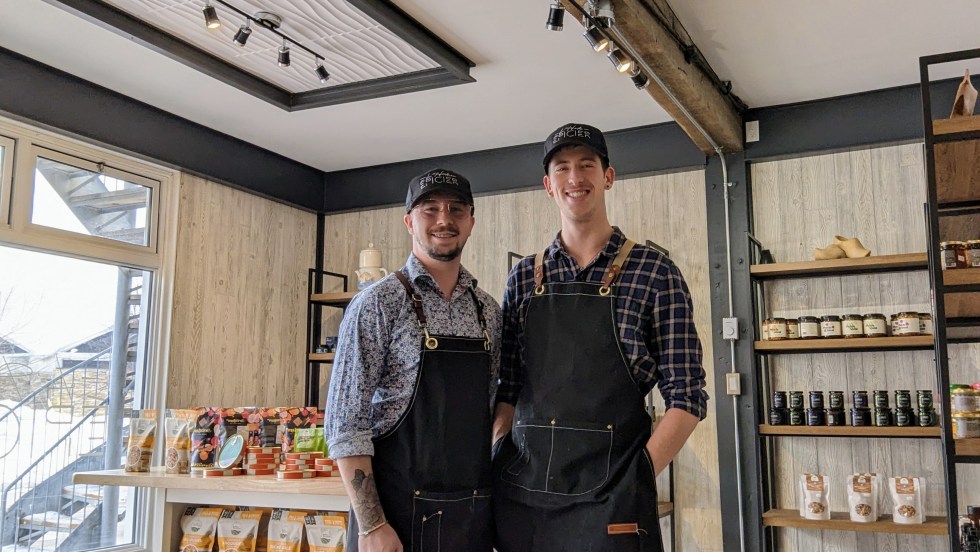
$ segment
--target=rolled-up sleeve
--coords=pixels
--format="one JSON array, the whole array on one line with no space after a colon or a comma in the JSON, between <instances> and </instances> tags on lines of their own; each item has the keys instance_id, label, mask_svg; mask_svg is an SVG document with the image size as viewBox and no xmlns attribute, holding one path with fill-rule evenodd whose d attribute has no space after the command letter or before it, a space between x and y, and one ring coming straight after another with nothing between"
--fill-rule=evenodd
<instances>
[{"instance_id":1,"label":"rolled-up sleeve","mask_svg":"<svg viewBox=\"0 0 980 552\"><path fill-rule=\"evenodd\" d=\"M330 457L337 459L350 456L365 455L373 456L371 417L372 399L381 379L384 370L385 346L390 340L388 325L375 295L363 292L349 305L340 327L336 352L331 377L324 423Z\"/></svg>"},{"instance_id":2,"label":"rolled-up sleeve","mask_svg":"<svg viewBox=\"0 0 980 552\"><path fill-rule=\"evenodd\" d=\"M702 348L695 326L693 306L689 290L678 268L672 263L668 263L662 287L656 292L650 322L651 326L646 334L653 340L650 348L654 355L660 376L657 385L668 409L679 408L703 419L707 416L707 398Z\"/></svg>"}]
</instances>

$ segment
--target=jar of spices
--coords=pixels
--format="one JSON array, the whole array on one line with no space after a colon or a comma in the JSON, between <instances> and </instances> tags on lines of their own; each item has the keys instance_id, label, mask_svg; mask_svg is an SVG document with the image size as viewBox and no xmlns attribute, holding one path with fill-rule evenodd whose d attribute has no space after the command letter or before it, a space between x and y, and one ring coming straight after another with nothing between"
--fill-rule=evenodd
<instances>
[{"instance_id":1,"label":"jar of spices","mask_svg":"<svg viewBox=\"0 0 980 552\"><path fill-rule=\"evenodd\" d=\"M966 242L965 247L966 264L968 268L980 268L980 240L970 240Z\"/></svg>"},{"instance_id":2,"label":"jar of spices","mask_svg":"<svg viewBox=\"0 0 980 552\"><path fill-rule=\"evenodd\" d=\"M887 427L893 425L893 420L891 408L875 408L874 417L874 425L880 427Z\"/></svg>"},{"instance_id":3,"label":"jar of spices","mask_svg":"<svg viewBox=\"0 0 980 552\"><path fill-rule=\"evenodd\" d=\"M804 409L803 391L789 391L789 408L794 409Z\"/></svg>"},{"instance_id":4,"label":"jar of spices","mask_svg":"<svg viewBox=\"0 0 980 552\"><path fill-rule=\"evenodd\" d=\"M852 391L852 404L855 409L862 409L869 408L869 400L867 391Z\"/></svg>"},{"instance_id":5,"label":"jar of spices","mask_svg":"<svg viewBox=\"0 0 980 552\"><path fill-rule=\"evenodd\" d=\"M820 318L813 316L802 316L798 318L800 337L802 339L811 339L820 338Z\"/></svg>"},{"instance_id":6,"label":"jar of spices","mask_svg":"<svg viewBox=\"0 0 980 552\"><path fill-rule=\"evenodd\" d=\"M959 388L952 391L951 399L952 401L952 412L973 412L980 411L980 390L976 390L971 388Z\"/></svg>"},{"instance_id":7,"label":"jar of spices","mask_svg":"<svg viewBox=\"0 0 980 552\"><path fill-rule=\"evenodd\" d=\"M800 339L800 334L799 323L798 319L790 318L786 319L787 339L793 340L794 339Z\"/></svg>"},{"instance_id":8,"label":"jar of spices","mask_svg":"<svg viewBox=\"0 0 980 552\"><path fill-rule=\"evenodd\" d=\"M800 426L805 425L805 418L804 409L800 408L790 408L789 411L789 426Z\"/></svg>"},{"instance_id":9,"label":"jar of spices","mask_svg":"<svg viewBox=\"0 0 980 552\"><path fill-rule=\"evenodd\" d=\"M873 392L874 406L876 408L889 408L889 399L887 390L876 390Z\"/></svg>"},{"instance_id":10,"label":"jar of spices","mask_svg":"<svg viewBox=\"0 0 980 552\"><path fill-rule=\"evenodd\" d=\"M842 337L842 326L841 317L834 315L826 315L821 318L821 337L826 338L837 338Z\"/></svg>"},{"instance_id":11,"label":"jar of spices","mask_svg":"<svg viewBox=\"0 0 980 552\"><path fill-rule=\"evenodd\" d=\"M788 410L784 408L774 408L776 407L770 409L769 414L769 425L776 426L787 425L789 421Z\"/></svg>"},{"instance_id":12,"label":"jar of spices","mask_svg":"<svg viewBox=\"0 0 980 552\"><path fill-rule=\"evenodd\" d=\"M965 439L980 438L980 413L956 413L952 415L952 433L954 439Z\"/></svg>"},{"instance_id":13,"label":"jar of spices","mask_svg":"<svg viewBox=\"0 0 980 552\"><path fill-rule=\"evenodd\" d=\"M917 419L914 412L911 408L895 408L895 426L900 427L909 427L917 424Z\"/></svg>"},{"instance_id":14,"label":"jar of spices","mask_svg":"<svg viewBox=\"0 0 980 552\"><path fill-rule=\"evenodd\" d=\"M934 335L934 330L933 319L931 313L919 313L919 335Z\"/></svg>"},{"instance_id":15,"label":"jar of spices","mask_svg":"<svg viewBox=\"0 0 980 552\"><path fill-rule=\"evenodd\" d=\"M809 403L811 409L824 409L824 393L821 391L809 391Z\"/></svg>"},{"instance_id":16,"label":"jar of spices","mask_svg":"<svg viewBox=\"0 0 980 552\"><path fill-rule=\"evenodd\" d=\"M765 319L762 324L761 329L761 341L768 341L769 339L768 330L769 332L769 324L772 319Z\"/></svg>"},{"instance_id":17,"label":"jar of spices","mask_svg":"<svg viewBox=\"0 0 980 552\"><path fill-rule=\"evenodd\" d=\"M890 335L894 336L898 335L897 332L897 326L898 314L891 314L889 325Z\"/></svg>"},{"instance_id":18,"label":"jar of spices","mask_svg":"<svg viewBox=\"0 0 980 552\"><path fill-rule=\"evenodd\" d=\"M862 321L863 327L863 332L866 337L883 337L887 336L887 322L884 315L880 313L871 313L864 316Z\"/></svg>"},{"instance_id":19,"label":"jar of spices","mask_svg":"<svg viewBox=\"0 0 980 552\"><path fill-rule=\"evenodd\" d=\"M842 409L830 409L826 411L827 423L828 426L843 426L846 424L845 419L846 412Z\"/></svg>"},{"instance_id":20,"label":"jar of spices","mask_svg":"<svg viewBox=\"0 0 980 552\"><path fill-rule=\"evenodd\" d=\"M822 408L811 408L806 410L807 420L807 426L822 426L826 425L826 411Z\"/></svg>"},{"instance_id":21,"label":"jar of spices","mask_svg":"<svg viewBox=\"0 0 980 552\"><path fill-rule=\"evenodd\" d=\"M842 317L842 333L844 338L853 338L864 337L863 324L863 316L856 314L847 314Z\"/></svg>"},{"instance_id":22,"label":"jar of spices","mask_svg":"<svg viewBox=\"0 0 980 552\"><path fill-rule=\"evenodd\" d=\"M911 392L908 390L895 390L895 408L911 408Z\"/></svg>"},{"instance_id":23,"label":"jar of spices","mask_svg":"<svg viewBox=\"0 0 980 552\"><path fill-rule=\"evenodd\" d=\"M937 418L934 409L931 408L927 409L920 409L917 411L918 425L921 427L930 427L935 426L937 422Z\"/></svg>"},{"instance_id":24,"label":"jar of spices","mask_svg":"<svg viewBox=\"0 0 980 552\"><path fill-rule=\"evenodd\" d=\"M917 407L921 409L930 409L934 407L933 398L933 394L931 390L917 390Z\"/></svg>"},{"instance_id":25,"label":"jar of spices","mask_svg":"<svg viewBox=\"0 0 980 552\"><path fill-rule=\"evenodd\" d=\"M773 400L772 404L773 408L784 409L788 408L787 397L787 393L784 391L775 391L773 394Z\"/></svg>"},{"instance_id":26,"label":"jar of spices","mask_svg":"<svg viewBox=\"0 0 980 552\"><path fill-rule=\"evenodd\" d=\"M856 427L865 426L871 426L871 411L867 408L852 408L850 411L851 425Z\"/></svg>"},{"instance_id":27,"label":"jar of spices","mask_svg":"<svg viewBox=\"0 0 980 552\"><path fill-rule=\"evenodd\" d=\"M828 407L833 410L839 410L844 408L844 391L830 391L828 394L829 399L828 402Z\"/></svg>"},{"instance_id":28,"label":"jar of spices","mask_svg":"<svg viewBox=\"0 0 980 552\"><path fill-rule=\"evenodd\" d=\"M782 318L771 318L768 322L768 340L773 341L781 341L787 339L787 328L786 319Z\"/></svg>"},{"instance_id":29,"label":"jar of spices","mask_svg":"<svg viewBox=\"0 0 980 552\"><path fill-rule=\"evenodd\" d=\"M919 313L909 311L898 313L897 320L895 326L895 336L914 336L919 334L920 325L919 320Z\"/></svg>"},{"instance_id":30,"label":"jar of spices","mask_svg":"<svg viewBox=\"0 0 980 552\"><path fill-rule=\"evenodd\" d=\"M966 251L966 243L961 241L948 241L940 243L942 270L963 268L967 268Z\"/></svg>"}]
</instances>

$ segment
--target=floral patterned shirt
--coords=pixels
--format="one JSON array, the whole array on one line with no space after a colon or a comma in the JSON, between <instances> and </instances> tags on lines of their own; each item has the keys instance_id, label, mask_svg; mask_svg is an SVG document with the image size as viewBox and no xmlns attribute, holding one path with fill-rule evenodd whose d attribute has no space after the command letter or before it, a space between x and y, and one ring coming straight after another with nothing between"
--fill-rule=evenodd
<instances>
[{"instance_id":1,"label":"floral patterned shirt","mask_svg":"<svg viewBox=\"0 0 980 552\"><path fill-rule=\"evenodd\" d=\"M374 455L373 438L391 429L409 405L419 368L422 333L405 289L394 275L390 274L356 295L346 312L339 331L337 348L331 377L324 423L330 456L336 458L359 455ZM421 297L430 333L463 337L479 337L483 335L470 289L474 289L483 308L491 343L490 393L487 399L487 409L491 408L496 391L500 358L501 316L499 304L487 293L477 287L477 280L463 267L450 301L443 298L434 279L414 255L410 255L402 270Z\"/></svg>"}]
</instances>

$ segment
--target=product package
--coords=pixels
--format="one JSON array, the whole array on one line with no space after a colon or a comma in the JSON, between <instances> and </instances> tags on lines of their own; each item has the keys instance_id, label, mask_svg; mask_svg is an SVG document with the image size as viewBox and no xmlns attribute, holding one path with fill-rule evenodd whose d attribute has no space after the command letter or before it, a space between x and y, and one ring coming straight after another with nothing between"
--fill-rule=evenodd
<instances>
[{"instance_id":1,"label":"product package","mask_svg":"<svg viewBox=\"0 0 980 552\"><path fill-rule=\"evenodd\" d=\"M830 515L829 498L830 482L827 476L816 474L803 474L800 478L800 515L806 519L817 520L830 520Z\"/></svg>"},{"instance_id":2,"label":"product package","mask_svg":"<svg viewBox=\"0 0 980 552\"><path fill-rule=\"evenodd\" d=\"M894 477L889 479L889 487L893 504L893 519L895 523L904 524L920 524L924 522L925 480L921 478L911 477Z\"/></svg>"},{"instance_id":3,"label":"product package","mask_svg":"<svg viewBox=\"0 0 980 552\"><path fill-rule=\"evenodd\" d=\"M157 425L157 411L148 409L140 411L139 415L131 420L129 428L129 436L126 455L125 472L149 472Z\"/></svg>"},{"instance_id":4,"label":"product package","mask_svg":"<svg viewBox=\"0 0 980 552\"><path fill-rule=\"evenodd\" d=\"M182 536L179 549L182 552L209 552L213 549L218 521L224 512L223 508L210 508L188 507L185 511L181 521Z\"/></svg>"},{"instance_id":5,"label":"product package","mask_svg":"<svg viewBox=\"0 0 980 552\"><path fill-rule=\"evenodd\" d=\"M168 409L166 413L165 426L165 471L169 474L189 474L191 445L190 436L190 430L197 418L197 411L190 409Z\"/></svg>"},{"instance_id":6,"label":"product package","mask_svg":"<svg viewBox=\"0 0 980 552\"><path fill-rule=\"evenodd\" d=\"M281 447L282 442L281 429L281 423L279 413L280 407L264 407L258 409L256 414L259 419L257 431L254 439L257 443L249 446L274 447Z\"/></svg>"},{"instance_id":7,"label":"product package","mask_svg":"<svg viewBox=\"0 0 980 552\"><path fill-rule=\"evenodd\" d=\"M218 551L223 552L256 552L257 537L262 516L262 512L257 510L233 511L225 510L218 522L217 533Z\"/></svg>"},{"instance_id":8,"label":"product package","mask_svg":"<svg viewBox=\"0 0 980 552\"><path fill-rule=\"evenodd\" d=\"M277 509L271 513L268 529L267 552L301 552L303 541L304 525L307 512Z\"/></svg>"},{"instance_id":9,"label":"product package","mask_svg":"<svg viewBox=\"0 0 980 552\"><path fill-rule=\"evenodd\" d=\"M346 536L346 520L343 516L318 514L311 516L306 516L305 520L307 540L309 545L310 552L344 552Z\"/></svg>"},{"instance_id":10,"label":"product package","mask_svg":"<svg viewBox=\"0 0 980 552\"><path fill-rule=\"evenodd\" d=\"M292 430L293 434L293 452L322 452L326 457L328 452L323 427L313 427L311 428L303 428Z\"/></svg>"},{"instance_id":11,"label":"product package","mask_svg":"<svg viewBox=\"0 0 980 552\"><path fill-rule=\"evenodd\" d=\"M191 451L190 470L197 471L212 468L214 465L216 452L218 448L218 439L215 433L215 429L220 419L220 413L217 409L210 407L202 407L195 409L197 413L194 425L191 429Z\"/></svg>"},{"instance_id":12,"label":"product package","mask_svg":"<svg viewBox=\"0 0 980 552\"><path fill-rule=\"evenodd\" d=\"M290 407L279 409L282 436L281 440L283 452L293 452L295 434L291 430L295 429L315 427L315 423L318 411L317 407Z\"/></svg>"},{"instance_id":13,"label":"product package","mask_svg":"<svg viewBox=\"0 0 980 552\"><path fill-rule=\"evenodd\" d=\"M262 429L264 419L262 413L264 409L259 407L248 408L246 445L250 447L263 447L263 427Z\"/></svg>"},{"instance_id":14,"label":"product package","mask_svg":"<svg viewBox=\"0 0 980 552\"><path fill-rule=\"evenodd\" d=\"M268 528L271 509L263 508L256 508L245 506L239 506L236 510L244 512L258 512L251 515L258 515L259 522L258 531L256 535L256 543L255 552L267 552L268 546Z\"/></svg>"},{"instance_id":15,"label":"product package","mask_svg":"<svg viewBox=\"0 0 980 552\"><path fill-rule=\"evenodd\" d=\"M879 515L878 507L880 492L881 477L871 473L861 473L850 476L847 486L850 521L858 522L873 522L877 520Z\"/></svg>"},{"instance_id":16,"label":"product package","mask_svg":"<svg viewBox=\"0 0 980 552\"><path fill-rule=\"evenodd\" d=\"M215 433L218 438L218 447L223 446L226 439L232 435L240 434L247 443L249 438L248 419L252 409L247 407L235 407L233 408L223 408L219 409L219 419L215 431Z\"/></svg>"}]
</instances>

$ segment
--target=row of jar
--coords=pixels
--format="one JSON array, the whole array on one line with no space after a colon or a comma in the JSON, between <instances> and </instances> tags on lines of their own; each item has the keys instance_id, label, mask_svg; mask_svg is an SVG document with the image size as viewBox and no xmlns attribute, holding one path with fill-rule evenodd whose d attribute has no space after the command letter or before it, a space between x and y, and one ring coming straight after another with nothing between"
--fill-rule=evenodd
<instances>
[{"instance_id":1,"label":"row of jar","mask_svg":"<svg viewBox=\"0 0 980 552\"><path fill-rule=\"evenodd\" d=\"M966 268L980 268L980 239L975 240L963 241L946 241L940 243L942 270Z\"/></svg>"},{"instance_id":2,"label":"row of jar","mask_svg":"<svg viewBox=\"0 0 980 552\"><path fill-rule=\"evenodd\" d=\"M843 391L828 391L829 400L825 403L823 391L808 391L810 409L822 409L826 407L833 410L843 409L845 405ZM778 391L773 391L772 407L778 409L804 409L803 391ZM915 404L918 409L932 409L934 405L933 398L933 390L917 390ZM900 409L911 409L913 405L911 390L894 390L895 406ZM871 403L868 392L864 390L854 390L852 394L852 406L856 409L866 409L871 407ZM873 407L878 408L889 408L889 390L875 390L870 397L873 397Z\"/></svg>"},{"instance_id":3,"label":"row of jar","mask_svg":"<svg viewBox=\"0 0 980 552\"><path fill-rule=\"evenodd\" d=\"M933 408L922 409L902 408L893 409L886 407L873 409L867 408L850 408L850 426L855 427L865 427L869 426L880 427L931 427L937 425L937 415ZM825 409L819 408L799 409L793 408L787 409L771 408L769 412L769 424L775 426L785 425L794 426L828 426L832 427L848 425L844 409Z\"/></svg>"},{"instance_id":4,"label":"row of jar","mask_svg":"<svg viewBox=\"0 0 980 552\"><path fill-rule=\"evenodd\" d=\"M798 318L768 318L762 322L762 341L776 341L798 339L848 338L933 335L934 331L933 319L930 313L921 313L908 311L891 315L887 320L884 314L874 313L863 315L856 314L813 316L802 316Z\"/></svg>"}]
</instances>

